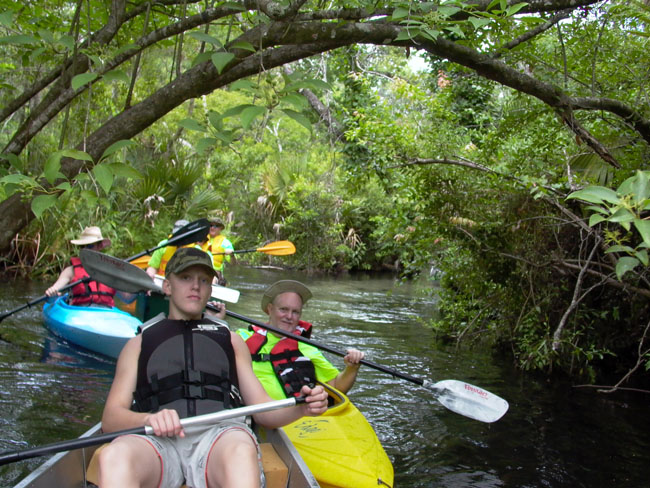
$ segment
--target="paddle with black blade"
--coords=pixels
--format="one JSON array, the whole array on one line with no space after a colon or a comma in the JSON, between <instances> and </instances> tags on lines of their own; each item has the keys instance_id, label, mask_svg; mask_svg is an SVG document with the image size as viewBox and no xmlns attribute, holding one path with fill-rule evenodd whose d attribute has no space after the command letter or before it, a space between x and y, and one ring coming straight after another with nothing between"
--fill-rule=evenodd
<instances>
[{"instance_id":1,"label":"paddle with black blade","mask_svg":"<svg viewBox=\"0 0 650 488\"><path fill-rule=\"evenodd\" d=\"M0 465L59 452L82 448L109 442L120 436L133 434L142 435L151 435L155 433L150 425L98 435L74 439L50 444L20 451L13 451L0 454ZM228 419L252 415L260 413L294 406L306 402L304 397L295 397L287 399L252 405L234 409L223 410L219 412L181 419L181 425L185 428L192 426L208 424Z\"/></svg>"},{"instance_id":2,"label":"paddle with black blade","mask_svg":"<svg viewBox=\"0 0 650 488\"><path fill-rule=\"evenodd\" d=\"M267 244L262 247L254 249L238 250L233 251L234 254L241 253L261 252L269 255L280 256L291 255L296 253L296 249L293 243L284 239L283 241L277 241ZM213 253L214 254L219 255L228 254L224 252Z\"/></svg>"},{"instance_id":3,"label":"paddle with black blade","mask_svg":"<svg viewBox=\"0 0 650 488\"><path fill-rule=\"evenodd\" d=\"M411 382L429 389L443 406L456 413L476 420L488 423L494 422L501 418L507 411L509 406L507 401L481 388L465 382L454 380L444 380L435 383L425 379L421 379L372 362L367 360L361 360L361 364L391 375ZM92 266L83 265L91 276L95 273L98 280L110 286L124 285L125 282L130 282L137 291L148 289L155 290L159 288L141 269L113 257L104 255L104 260L99 260ZM227 310L226 315L263 328L280 335L294 339L339 356L345 357L346 353L307 338L287 332L257 320L249 318L234 312ZM111 271L109 267L116 267L118 271Z\"/></svg>"},{"instance_id":4,"label":"paddle with black blade","mask_svg":"<svg viewBox=\"0 0 650 488\"><path fill-rule=\"evenodd\" d=\"M159 248L169 246L184 246L204 239L208 233L210 225L208 219L199 219L183 227L171 236L169 240L163 244L144 251L126 259L126 261L131 261L145 255L149 254ZM11 315L15 313L40 303L48 299L48 295L44 295L14 309L0 314L0 322ZM88 277L71 283L59 289L59 293L66 291L82 283L93 281L93 277ZM127 292L127 290L116 288Z\"/></svg>"}]
</instances>

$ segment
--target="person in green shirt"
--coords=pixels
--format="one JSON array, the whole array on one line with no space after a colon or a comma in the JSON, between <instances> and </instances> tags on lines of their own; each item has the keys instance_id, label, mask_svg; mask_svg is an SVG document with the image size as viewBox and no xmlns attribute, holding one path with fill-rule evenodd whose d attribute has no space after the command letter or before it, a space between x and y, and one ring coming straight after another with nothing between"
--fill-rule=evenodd
<instances>
[{"instance_id":1,"label":"person in green shirt","mask_svg":"<svg viewBox=\"0 0 650 488\"><path fill-rule=\"evenodd\" d=\"M301 385L311 383L315 380L331 385L344 393L348 392L354 384L364 352L353 348L348 349L344 358L345 368L340 372L325 358L320 350L310 345L268 332L264 328L254 326L249 329L241 329L237 331L247 344L253 360L253 370L271 398L280 399L298 393ZM311 330L311 324L300 320L303 306L312 296L311 291L302 283L292 280L280 280L266 289L262 298L261 305L262 310L269 315L269 324L284 331L309 337Z\"/></svg>"}]
</instances>

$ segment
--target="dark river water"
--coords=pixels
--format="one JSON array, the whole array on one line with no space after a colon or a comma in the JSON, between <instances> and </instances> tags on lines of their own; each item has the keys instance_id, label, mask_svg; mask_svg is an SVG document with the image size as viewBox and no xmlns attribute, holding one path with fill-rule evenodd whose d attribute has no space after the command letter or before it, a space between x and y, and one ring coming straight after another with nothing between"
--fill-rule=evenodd
<instances>
[{"instance_id":1,"label":"dark river water","mask_svg":"<svg viewBox=\"0 0 650 488\"><path fill-rule=\"evenodd\" d=\"M509 362L496 360L485 350L460 351L436 346L432 332L423 323L436 312L436 300L422 293L419 283L402 284L391 275L375 276L312 277L284 271L252 269L238 266L229 268L230 285L242 291L239 302L228 307L235 312L260 320L264 318L259 305L263 289L274 280L292 278L307 282L315 296L305 307L303 318L316 324L314 339L341 350L351 345L365 351L367 359L415 377L435 381L450 379L466 381L482 387L510 401L510 410L501 420L489 425L450 412L425 388L363 366L350 397L374 427L394 465L396 487L650 487L650 407L647 396L619 394L610 395L531 378L516 371ZM76 437L99 420L114 368L112 361L76 349L51 335L42 324L40 304L9 317L0 324L0 450L16 450ZM43 294L46 282L0 282L0 311L9 310ZM43 461L36 459L0 467L0 487L10 487ZM336 366L343 367L341 358L326 354ZM247 325L230 318L231 328Z\"/></svg>"}]
</instances>

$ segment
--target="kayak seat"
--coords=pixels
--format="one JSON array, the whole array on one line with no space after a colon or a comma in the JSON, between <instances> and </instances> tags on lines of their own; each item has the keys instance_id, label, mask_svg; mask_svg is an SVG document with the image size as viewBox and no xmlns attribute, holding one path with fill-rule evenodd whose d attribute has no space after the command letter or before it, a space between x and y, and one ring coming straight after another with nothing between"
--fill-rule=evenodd
<instances>
[{"instance_id":1,"label":"kayak seat","mask_svg":"<svg viewBox=\"0 0 650 488\"><path fill-rule=\"evenodd\" d=\"M265 475L267 488L286 488L288 480L288 468L277 453L271 443L261 443L260 448L262 455L262 462ZM96 449L86 471L86 478L88 482L97 485L98 481L98 454L107 444L105 444ZM182 488L186 488L184 484Z\"/></svg>"}]
</instances>

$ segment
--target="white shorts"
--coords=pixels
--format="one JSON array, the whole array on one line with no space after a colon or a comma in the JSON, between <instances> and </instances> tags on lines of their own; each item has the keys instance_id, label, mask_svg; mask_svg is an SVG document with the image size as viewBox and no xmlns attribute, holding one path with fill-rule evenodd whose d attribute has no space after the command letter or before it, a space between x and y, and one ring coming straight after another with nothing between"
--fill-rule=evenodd
<instances>
[{"instance_id":1,"label":"white shorts","mask_svg":"<svg viewBox=\"0 0 650 488\"><path fill-rule=\"evenodd\" d=\"M162 464L162 474L159 488L177 488L184 484L192 488L207 488L207 474L206 467L209 453L214 445L224 433L234 430L240 430L246 432L254 442L258 453L258 461L260 472L260 487L265 488L265 480L262 467L260 450L255 435L245 423L235 420L226 420L209 427L198 426L185 429L185 437L160 437L152 435L136 435L147 441L155 450Z\"/></svg>"}]
</instances>

